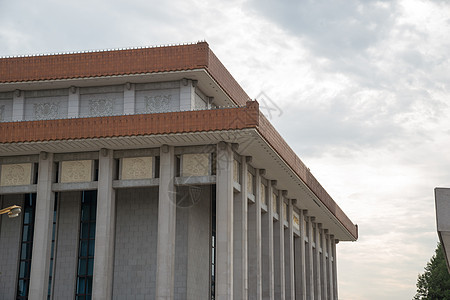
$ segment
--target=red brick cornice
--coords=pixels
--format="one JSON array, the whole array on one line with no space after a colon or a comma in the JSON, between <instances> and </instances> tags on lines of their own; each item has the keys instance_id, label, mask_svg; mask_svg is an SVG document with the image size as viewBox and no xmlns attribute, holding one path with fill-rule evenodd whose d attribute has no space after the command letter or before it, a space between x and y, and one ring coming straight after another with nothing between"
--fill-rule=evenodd
<instances>
[{"instance_id":1,"label":"red brick cornice","mask_svg":"<svg viewBox=\"0 0 450 300\"><path fill-rule=\"evenodd\" d=\"M185 71L203 69L208 72L211 76L236 104L243 105L250 99L242 88L210 49L208 43L204 42L193 44L160 47L78 53L49 55L0 58L0 83L34 82L38 81L104 77L143 74L165 72Z\"/></svg>"},{"instance_id":2,"label":"red brick cornice","mask_svg":"<svg viewBox=\"0 0 450 300\"><path fill-rule=\"evenodd\" d=\"M0 123L0 143L42 142L58 140L102 138L132 136L166 134L213 131L234 130L249 128L256 128L258 124L258 106L251 105L244 107L209 110L176 112L149 114L116 116L35 121L13 122Z\"/></svg>"}]
</instances>

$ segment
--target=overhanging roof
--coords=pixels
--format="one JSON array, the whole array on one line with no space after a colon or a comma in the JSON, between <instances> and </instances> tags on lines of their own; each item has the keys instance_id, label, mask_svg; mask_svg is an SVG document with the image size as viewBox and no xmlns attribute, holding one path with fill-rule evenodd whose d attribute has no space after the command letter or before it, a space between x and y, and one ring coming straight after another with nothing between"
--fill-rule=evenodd
<instances>
[{"instance_id":1,"label":"overhanging roof","mask_svg":"<svg viewBox=\"0 0 450 300\"><path fill-rule=\"evenodd\" d=\"M450 188L435 188L435 196L436 212L437 230L440 241L443 247L444 252L447 264L447 267L450 273L450 266L449 262L450 256Z\"/></svg>"},{"instance_id":2,"label":"overhanging roof","mask_svg":"<svg viewBox=\"0 0 450 300\"><path fill-rule=\"evenodd\" d=\"M36 153L40 151L58 152L93 149L106 146L111 149L120 149L132 147L156 147L166 143L177 145L176 138L180 145L206 143L213 143L223 140L240 144L238 152L244 155L254 156L255 168L266 168L269 178L279 179L279 189L289 190L289 197L298 199L300 208L309 210L322 223L337 232L336 237L341 240L356 240L358 236L358 229L329 195L259 110L258 102L250 100L245 107L207 110L119 116L16 122L1 123L0 140L0 157L14 153L18 155Z\"/></svg>"}]
</instances>

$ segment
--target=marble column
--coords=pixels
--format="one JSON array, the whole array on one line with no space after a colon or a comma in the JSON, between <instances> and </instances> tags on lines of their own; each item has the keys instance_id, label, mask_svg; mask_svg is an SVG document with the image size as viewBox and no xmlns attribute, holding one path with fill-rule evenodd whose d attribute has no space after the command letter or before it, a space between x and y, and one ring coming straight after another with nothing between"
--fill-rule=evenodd
<instances>
[{"instance_id":1,"label":"marble column","mask_svg":"<svg viewBox=\"0 0 450 300\"><path fill-rule=\"evenodd\" d=\"M160 150L160 174L159 191L158 214L157 256L156 289L156 299L161 300L166 300L173 299L174 293L175 248L176 226L176 196L174 183L175 171L175 162L174 147L163 145Z\"/></svg>"},{"instance_id":2,"label":"marble column","mask_svg":"<svg viewBox=\"0 0 450 300\"><path fill-rule=\"evenodd\" d=\"M96 229L95 242L95 251L93 277L93 288L92 293L93 299L112 299L113 268L114 260L114 247L116 206L115 195L115 191L112 187L112 183L114 171L114 166L113 151L108 149L101 149L99 156L99 171L98 180L97 203Z\"/></svg>"},{"instance_id":3,"label":"marble column","mask_svg":"<svg viewBox=\"0 0 450 300\"><path fill-rule=\"evenodd\" d=\"M307 228L308 234L308 246L306 250L307 252L306 279L307 277L307 299L315 299L314 296L314 291L315 293L314 286L314 259L313 250L314 252L313 243L313 224L312 224L315 218L313 217L308 217L308 223L307 221L308 230Z\"/></svg>"},{"instance_id":4,"label":"marble column","mask_svg":"<svg viewBox=\"0 0 450 300\"><path fill-rule=\"evenodd\" d=\"M247 184L247 167L246 156L241 157L240 174L239 173L241 192L234 195L234 275L234 280L233 284L234 288L234 297L237 299L247 299L248 295L248 257L247 253L248 243L248 219L247 221L248 213Z\"/></svg>"},{"instance_id":5,"label":"marble column","mask_svg":"<svg viewBox=\"0 0 450 300\"><path fill-rule=\"evenodd\" d=\"M262 300L262 253L261 246L262 248L261 235L261 199L260 201L261 193L260 186L261 178L259 168L254 171L256 173L254 181L255 181L254 187L255 203L249 206L248 211L248 246L248 263L249 261L248 269L249 289L248 296L250 300Z\"/></svg>"},{"instance_id":6,"label":"marble column","mask_svg":"<svg viewBox=\"0 0 450 300\"><path fill-rule=\"evenodd\" d=\"M36 206L35 212L34 235L31 266L29 299L46 299L48 292L49 271L51 250L52 234L53 218L55 195L51 188L53 176L53 154L42 152L39 157L38 181L37 185Z\"/></svg>"},{"instance_id":7,"label":"marble column","mask_svg":"<svg viewBox=\"0 0 450 300\"><path fill-rule=\"evenodd\" d=\"M288 223L288 227L285 231L285 269L286 293L285 298L291 300L295 300L295 270L294 239L293 214L293 202L296 200L288 199L287 214L286 218Z\"/></svg>"},{"instance_id":8,"label":"marble column","mask_svg":"<svg viewBox=\"0 0 450 300\"><path fill-rule=\"evenodd\" d=\"M233 153L230 144L221 141L217 146L217 161L216 166L217 170L216 181L216 233L217 239L216 243L217 255L216 260L217 264L216 275L216 299L220 300L233 299L233 211Z\"/></svg>"},{"instance_id":9,"label":"marble column","mask_svg":"<svg viewBox=\"0 0 450 300\"><path fill-rule=\"evenodd\" d=\"M261 220L262 226L261 225L262 235L262 261L264 262L262 265L262 273L263 277L262 288L262 299L274 299L274 254L273 248L274 242L273 217L273 213L271 197L271 186L269 181L266 189L267 213L262 214ZM265 170L261 173L265 174Z\"/></svg>"}]
</instances>

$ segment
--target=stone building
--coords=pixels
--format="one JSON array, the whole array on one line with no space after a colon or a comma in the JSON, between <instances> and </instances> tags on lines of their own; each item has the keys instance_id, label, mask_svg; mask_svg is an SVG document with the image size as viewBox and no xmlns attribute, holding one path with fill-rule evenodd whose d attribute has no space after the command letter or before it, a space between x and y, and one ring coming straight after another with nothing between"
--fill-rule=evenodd
<instances>
[{"instance_id":1,"label":"stone building","mask_svg":"<svg viewBox=\"0 0 450 300\"><path fill-rule=\"evenodd\" d=\"M258 103L251 100L213 53L205 41L188 45L0 58L0 208L15 204L23 206L20 218L8 219L4 214L0 220L0 299L313 299L337 299L336 244L340 241L356 241L358 229L323 188L261 112Z\"/></svg>"}]
</instances>

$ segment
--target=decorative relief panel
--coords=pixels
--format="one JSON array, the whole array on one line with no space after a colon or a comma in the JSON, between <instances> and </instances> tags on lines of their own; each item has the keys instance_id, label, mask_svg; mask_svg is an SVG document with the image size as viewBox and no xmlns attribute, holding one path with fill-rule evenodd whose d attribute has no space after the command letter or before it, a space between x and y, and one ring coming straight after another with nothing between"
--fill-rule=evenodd
<instances>
[{"instance_id":1,"label":"decorative relief panel","mask_svg":"<svg viewBox=\"0 0 450 300\"><path fill-rule=\"evenodd\" d=\"M89 115L92 116L106 116L113 115L113 100L109 99L93 99L89 100Z\"/></svg>"},{"instance_id":2,"label":"decorative relief panel","mask_svg":"<svg viewBox=\"0 0 450 300\"><path fill-rule=\"evenodd\" d=\"M207 153L203 154L184 154L182 157L182 177L195 176L206 176L210 175L210 155Z\"/></svg>"},{"instance_id":3,"label":"decorative relief panel","mask_svg":"<svg viewBox=\"0 0 450 300\"><path fill-rule=\"evenodd\" d=\"M146 96L144 97L145 101L145 112L147 113L162 112L166 112L170 111L170 102L173 96L169 95L158 95L156 96Z\"/></svg>"},{"instance_id":4,"label":"decorative relief panel","mask_svg":"<svg viewBox=\"0 0 450 300\"><path fill-rule=\"evenodd\" d=\"M65 161L61 162L61 174L60 183L64 183L87 182L92 181L92 160L79 160L77 161Z\"/></svg>"},{"instance_id":5,"label":"decorative relief panel","mask_svg":"<svg viewBox=\"0 0 450 300\"><path fill-rule=\"evenodd\" d=\"M240 183L239 177L241 176L239 176L240 170L240 163L236 160L234 160L233 163L233 180L238 183Z\"/></svg>"},{"instance_id":6,"label":"decorative relief panel","mask_svg":"<svg viewBox=\"0 0 450 300\"><path fill-rule=\"evenodd\" d=\"M253 175L249 172L247 172L247 193L250 194L254 194L253 187Z\"/></svg>"},{"instance_id":7,"label":"decorative relief panel","mask_svg":"<svg viewBox=\"0 0 450 300\"><path fill-rule=\"evenodd\" d=\"M266 192L266 188L264 184L262 183L260 184L261 196L261 200L260 198L261 203L265 204L266 205L267 205Z\"/></svg>"},{"instance_id":8,"label":"decorative relief panel","mask_svg":"<svg viewBox=\"0 0 450 300\"><path fill-rule=\"evenodd\" d=\"M273 213L278 213L278 202L277 195L273 193L272 196L272 209Z\"/></svg>"},{"instance_id":9,"label":"decorative relief panel","mask_svg":"<svg viewBox=\"0 0 450 300\"><path fill-rule=\"evenodd\" d=\"M58 118L59 110L59 102L48 102L46 103L36 103L33 105L34 109L34 115L36 120L41 120L54 119Z\"/></svg>"},{"instance_id":10,"label":"decorative relief panel","mask_svg":"<svg viewBox=\"0 0 450 300\"><path fill-rule=\"evenodd\" d=\"M200 110L201 109L206 109L207 107L207 105L204 100L200 98L201 97L196 94L195 96L194 105L195 105L194 109Z\"/></svg>"},{"instance_id":11,"label":"decorative relief panel","mask_svg":"<svg viewBox=\"0 0 450 300\"><path fill-rule=\"evenodd\" d=\"M136 157L132 158L123 158L122 161L121 179L125 180L140 179L146 179L153 178L152 163L152 157Z\"/></svg>"},{"instance_id":12,"label":"decorative relief panel","mask_svg":"<svg viewBox=\"0 0 450 300\"><path fill-rule=\"evenodd\" d=\"M294 211L293 212L293 225L294 229L299 230L300 230L300 218L298 213Z\"/></svg>"},{"instance_id":13,"label":"decorative relief panel","mask_svg":"<svg viewBox=\"0 0 450 300\"><path fill-rule=\"evenodd\" d=\"M31 180L32 176L31 177L32 163L25 163L23 164L6 164L1 166L0 186L8 186L27 185L31 184Z\"/></svg>"}]
</instances>

